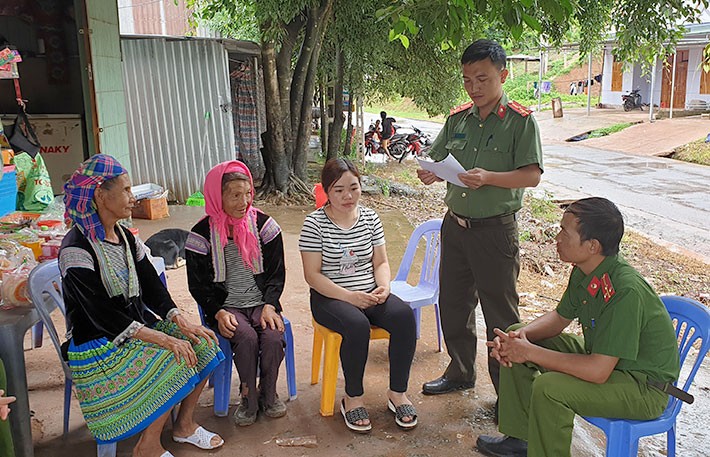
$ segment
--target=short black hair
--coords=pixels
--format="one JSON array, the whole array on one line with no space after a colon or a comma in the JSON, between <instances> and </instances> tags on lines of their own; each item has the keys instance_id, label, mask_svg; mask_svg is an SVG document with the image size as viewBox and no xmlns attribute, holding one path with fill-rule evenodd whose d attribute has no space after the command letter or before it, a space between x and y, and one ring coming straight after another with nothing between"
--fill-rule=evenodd
<instances>
[{"instance_id":1,"label":"short black hair","mask_svg":"<svg viewBox=\"0 0 710 457\"><path fill-rule=\"evenodd\" d=\"M500 71L506 67L506 61L507 57L505 52L501 45L494 41L485 39L479 39L467 47L463 53L461 59L461 64L464 65L480 61L489 58Z\"/></svg>"},{"instance_id":2,"label":"short black hair","mask_svg":"<svg viewBox=\"0 0 710 457\"><path fill-rule=\"evenodd\" d=\"M618 254L619 250L619 245L624 233L624 223L622 214L614 203L607 199L599 197L593 197L578 200L569 205L564 212L572 214L577 218L578 224L578 230L582 241L595 239L602 245L602 254L605 256L610 256Z\"/></svg>"},{"instance_id":3,"label":"short black hair","mask_svg":"<svg viewBox=\"0 0 710 457\"><path fill-rule=\"evenodd\" d=\"M381 111L380 114L380 115L383 120L387 117L387 113L385 111Z\"/></svg>"}]
</instances>

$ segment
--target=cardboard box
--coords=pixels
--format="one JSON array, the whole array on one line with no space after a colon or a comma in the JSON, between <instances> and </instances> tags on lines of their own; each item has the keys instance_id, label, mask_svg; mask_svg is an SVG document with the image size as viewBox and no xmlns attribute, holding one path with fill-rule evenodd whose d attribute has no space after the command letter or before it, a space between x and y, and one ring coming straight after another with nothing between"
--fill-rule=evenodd
<instances>
[{"instance_id":1,"label":"cardboard box","mask_svg":"<svg viewBox=\"0 0 710 457\"><path fill-rule=\"evenodd\" d=\"M169 210L166 196L159 198L143 199L138 201L132 212L132 217L134 218L154 220L169 217Z\"/></svg>"}]
</instances>

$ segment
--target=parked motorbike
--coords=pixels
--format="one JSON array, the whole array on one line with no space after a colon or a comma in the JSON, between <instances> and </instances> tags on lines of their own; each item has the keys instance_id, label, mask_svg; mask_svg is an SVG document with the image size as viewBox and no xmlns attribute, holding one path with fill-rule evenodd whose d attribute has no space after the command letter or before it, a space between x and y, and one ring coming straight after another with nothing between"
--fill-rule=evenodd
<instances>
[{"instance_id":1,"label":"parked motorbike","mask_svg":"<svg viewBox=\"0 0 710 457\"><path fill-rule=\"evenodd\" d=\"M412 132L408 133L395 134L392 138L389 148L389 150L393 157L401 163L410 153L414 157L420 157L428 150L431 143L429 136L425 134L419 129L415 127L411 127Z\"/></svg>"},{"instance_id":2,"label":"parked motorbike","mask_svg":"<svg viewBox=\"0 0 710 457\"><path fill-rule=\"evenodd\" d=\"M396 133L401 127L397 125L393 126L395 132L390 139L389 149L390 155L401 163L410 154L416 157L420 157L426 154L430 147L432 142L429 135L414 127L403 133ZM371 156L376 153L387 154L381 144L379 135L375 130L375 124L371 123L369 129L365 134L365 156Z\"/></svg>"},{"instance_id":3,"label":"parked motorbike","mask_svg":"<svg viewBox=\"0 0 710 457\"><path fill-rule=\"evenodd\" d=\"M623 103L624 111L629 111L637 108L643 110L643 105L641 100L641 96L638 89L634 89L628 94L622 95L622 99Z\"/></svg>"}]
</instances>

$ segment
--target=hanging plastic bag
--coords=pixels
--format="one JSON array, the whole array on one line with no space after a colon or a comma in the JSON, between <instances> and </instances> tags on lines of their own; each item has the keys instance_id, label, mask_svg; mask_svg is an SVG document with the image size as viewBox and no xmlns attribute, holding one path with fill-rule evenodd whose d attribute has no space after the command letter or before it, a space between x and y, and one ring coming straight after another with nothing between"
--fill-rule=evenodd
<instances>
[{"instance_id":1,"label":"hanging plastic bag","mask_svg":"<svg viewBox=\"0 0 710 457\"><path fill-rule=\"evenodd\" d=\"M33 158L29 155L25 153L20 153L14 157L14 162L17 174L17 185L18 189L16 209L20 211L41 212L54 200L54 196L48 171L42 157L39 153Z\"/></svg>"}]
</instances>

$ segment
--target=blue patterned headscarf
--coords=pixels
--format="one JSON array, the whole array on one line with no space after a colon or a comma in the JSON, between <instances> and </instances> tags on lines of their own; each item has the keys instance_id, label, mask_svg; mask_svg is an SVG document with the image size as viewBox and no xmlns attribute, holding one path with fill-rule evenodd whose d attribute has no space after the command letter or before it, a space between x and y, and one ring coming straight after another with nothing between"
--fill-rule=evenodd
<instances>
[{"instance_id":1,"label":"blue patterned headscarf","mask_svg":"<svg viewBox=\"0 0 710 457\"><path fill-rule=\"evenodd\" d=\"M105 230L99 218L93 199L95 191L102 183L128 172L114 157L104 154L97 154L82 163L74 173L64 187L65 218L71 220L71 225L75 224L86 237L93 241L103 241L105 237Z\"/></svg>"}]
</instances>

